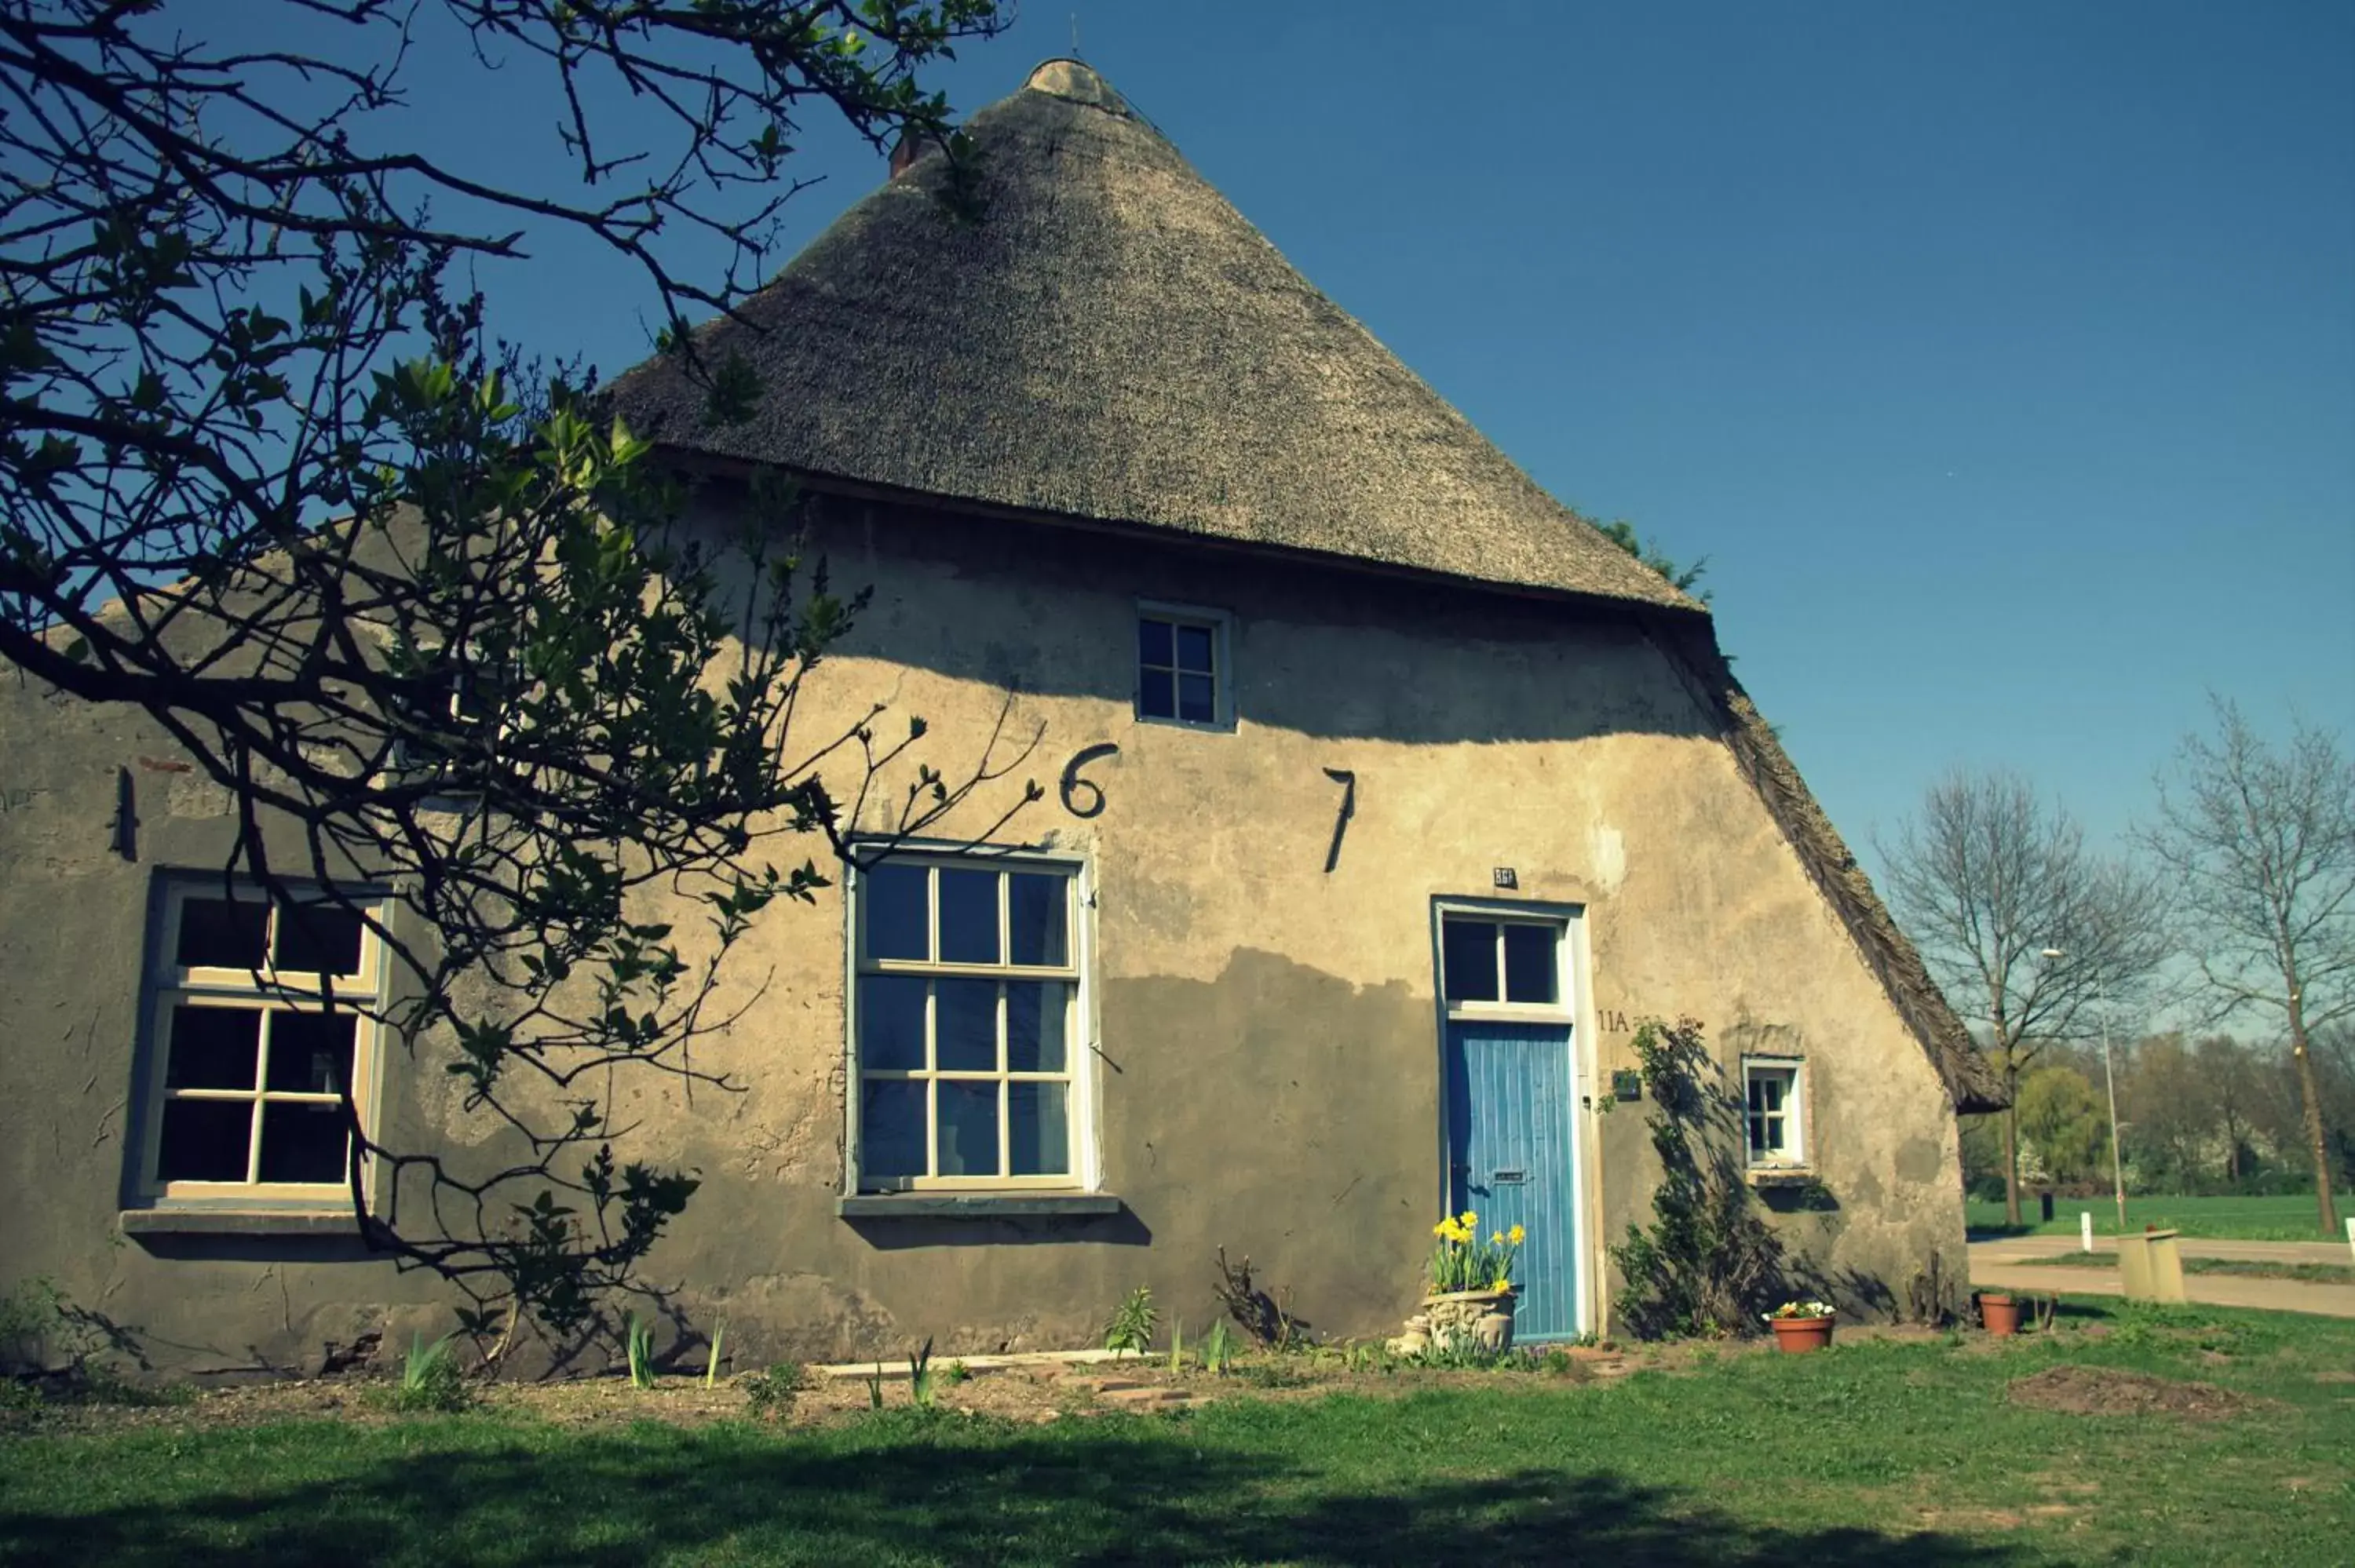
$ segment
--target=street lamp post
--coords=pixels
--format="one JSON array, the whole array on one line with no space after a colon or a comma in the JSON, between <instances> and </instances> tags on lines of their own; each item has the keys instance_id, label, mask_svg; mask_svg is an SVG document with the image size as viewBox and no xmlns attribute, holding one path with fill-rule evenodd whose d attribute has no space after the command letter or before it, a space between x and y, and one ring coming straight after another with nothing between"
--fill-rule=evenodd
<instances>
[{"instance_id":1,"label":"street lamp post","mask_svg":"<svg viewBox=\"0 0 2355 1568\"><path fill-rule=\"evenodd\" d=\"M2114 1186L2118 1234L2124 1235L2126 1228L2126 1199L2122 1171L2122 1156L2113 1063L2105 989L2097 976L2094 984L2097 1011L2100 1015L2101 1037L2112 1144ZM2066 957L2065 950L2055 948L2042 948L2041 956L2049 960Z\"/></svg>"}]
</instances>

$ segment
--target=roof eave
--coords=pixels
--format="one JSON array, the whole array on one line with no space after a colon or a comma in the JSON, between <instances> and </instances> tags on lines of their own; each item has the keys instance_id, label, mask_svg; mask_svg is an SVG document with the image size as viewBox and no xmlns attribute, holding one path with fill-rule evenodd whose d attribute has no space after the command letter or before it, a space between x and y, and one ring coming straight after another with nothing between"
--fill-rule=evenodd
<instances>
[{"instance_id":1,"label":"roof eave","mask_svg":"<svg viewBox=\"0 0 2355 1568\"><path fill-rule=\"evenodd\" d=\"M1423 583L1443 583L1484 592L1555 602L1605 606L1625 613L1658 615L1667 625L1710 625L1710 607L1661 580L1661 593L1674 597L1657 599L1592 592L1508 579L1477 577L1354 555L1271 542L1238 539L1163 524L1127 519L1108 519L887 484L847 475L736 457L682 443L656 441L655 451L674 464L716 477L748 480L756 472L783 473L806 489L887 503L960 511L978 516L1156 541Z\"/></svg>"}]
</instances>

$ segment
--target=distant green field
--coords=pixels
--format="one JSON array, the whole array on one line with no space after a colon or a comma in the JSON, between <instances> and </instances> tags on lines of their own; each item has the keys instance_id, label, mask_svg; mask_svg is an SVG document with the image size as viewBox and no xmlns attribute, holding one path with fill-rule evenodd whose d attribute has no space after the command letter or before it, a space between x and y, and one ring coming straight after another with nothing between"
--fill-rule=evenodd
<instances>
[{"instance_id":1,"label":"distant green field","mask_svg":"<svg viewBox=\"0 0 2355 1568\"><path fill-rule=\"evenodd\" d=\"M2324 1240L2312 1195L2275 1197L2130 1197L2127 1202L2127 1226L2137 1231L2147 1225L2179 1230L2185 1235L2215 1239ZM2007 1228L2001 1202L1966 1203L1966 1224L1974 1234L2077 1234L2080 1211L2092 1213L2096 1235L2113 1235L2116 1230L2115 1200L2056 1198L2052 1222L2038 1223L2039 1206L2032 1194L2023 1194L2022 1210L2027 1224L2016 1233Z\"/></svg>"}]
</instances>

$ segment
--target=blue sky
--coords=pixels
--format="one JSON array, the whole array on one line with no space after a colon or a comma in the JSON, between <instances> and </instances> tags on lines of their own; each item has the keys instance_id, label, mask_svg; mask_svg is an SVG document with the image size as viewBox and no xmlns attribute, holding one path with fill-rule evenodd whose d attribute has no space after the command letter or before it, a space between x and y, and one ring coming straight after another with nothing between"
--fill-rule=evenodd
<instances>
[{"instance_id":1,"label":"blue sky","mask_svg":"<svg viewBox=\"0 0 2355 1568\"><path fill-rule=\"evenodd\" d=\"M1039 58L1069 52L1075 11L1082 49L1284 252L1560 497L1600 517L1625 516L1678 556L1708 556L1722 640L1833 817L1862 852L1949 765L2014 767L2058 795L2102 836L2148 808L2150 774L2217 690L2275 729L2292 713L2355 731L2355 7L2339 2L1619 5L1495 1L1466 16L1423 4L1032 0L1006 37L972 47L939 79L965 111L1015 90ZM554 245L535 266L482 274L502 328L617 371L646 352L645 288L612 260ZM433 94L434 76L472 70L428 42L414 135L527 175L556 166L551 113L494 90ZM796 199L790 249L881 178L879 160L815 127L796 173L827 177Z\"/></svg>"}]
</instances>

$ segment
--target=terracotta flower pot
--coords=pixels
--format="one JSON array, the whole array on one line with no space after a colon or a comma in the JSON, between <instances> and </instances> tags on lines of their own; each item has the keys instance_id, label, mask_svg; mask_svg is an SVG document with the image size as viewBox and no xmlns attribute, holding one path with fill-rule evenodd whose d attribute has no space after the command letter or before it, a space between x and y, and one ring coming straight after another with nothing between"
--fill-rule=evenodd
<instances>
[{"instance_id":1,"label":"terracotta flower pot","mask_svg":"<svg viewBox=\"0 0 2355 1568\"><path fill-rule=\"evenodd\" d=\"M2009 1294L1981 1292L1977 1298L1983 1325L1987 1332L1995 1337L2011 1336L2017 1333L2019 1322L2019 1308L2015 1298Z\"/></svg>"},{"instance_id":2,"label":"terracotta flower pot","mask_svg":"<svg viewBox=\"0 0 2355 1568\"><path fill-rule=\"evenodd\" d=\"M1776 1337L1779 1351L1787 1353L1803 1353L1828 1348L1832 1341L1835 1319L1828 1317L1811 1318L1774 1318L1768 1320Z\"/></svg>"}]
</instances>

